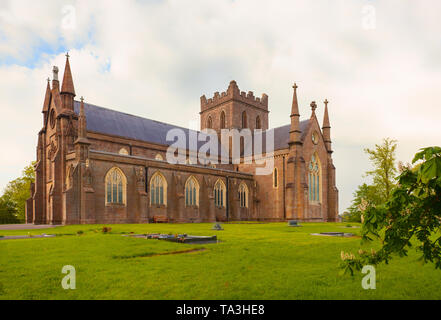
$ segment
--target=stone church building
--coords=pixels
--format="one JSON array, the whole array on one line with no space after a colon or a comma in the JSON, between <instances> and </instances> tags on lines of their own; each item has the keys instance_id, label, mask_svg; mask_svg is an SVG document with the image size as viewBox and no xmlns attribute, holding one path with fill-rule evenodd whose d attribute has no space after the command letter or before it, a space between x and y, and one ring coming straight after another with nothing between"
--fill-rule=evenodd
<instances>
[{"instance_id":1,"label":"stone church building","mask_svg":"<svg viewBox=\"0 0 441 320\"><path fill-rule=\"evenodd\" d=\"M338 192L335 182L335 168L333 164L327 100L324 101L324 118L321 129L315 113L316 103L311 103L312 112L309 119L301 121L297 99L297 85L292 86L294 90L289 124L274 129L274 168L269 175L255 175L256 163L232 162L213 165L190 161L174 164L167 161L166 152L171 143L165 138L171 129L181 129L188 136L198 132L145 118L135 116L87 103L83 99L75 100L76 94L68 54L61 84L58 79L58 68L54 66L52 82L48 81L43 106L43 126L38 135L35 170L36 178L31 187L31 195L26 204L27 223L44 224L124 223L146 223L159 220L171 222L203 222L248 220L269 221L284 221L290 219L305 221L335 221L338 214ZM247 93L240 91L235 81L231 81L226 92L216 92L212 98L201 97L201 129L212 129L219 133L223 129L268 129L268 96L255 97L251 91ZM196 150L189 145L185 151L188 158Z\"/></svg>"}]
</instances>

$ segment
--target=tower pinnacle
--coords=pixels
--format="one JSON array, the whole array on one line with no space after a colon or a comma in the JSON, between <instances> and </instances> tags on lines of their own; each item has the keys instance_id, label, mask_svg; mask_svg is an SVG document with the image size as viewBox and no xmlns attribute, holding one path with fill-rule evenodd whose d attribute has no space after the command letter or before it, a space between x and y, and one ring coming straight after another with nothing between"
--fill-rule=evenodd
<instances>
[{"instance_id":1,"label":"tower pinnacle","mask_svg":"<svg viewBox=\"0 0 441 320\"><path fill-rule=\"evenodd\" d=\"M291 87L294 89L293 96L292 106L291 117L294 116L299 116L299 110L297 96L297 92L296 92L298 87L296 83L293 83L295 84Z\"/></svg>"},{"instance_id":2,"label":"tower pinnacle","mask_svg":"<svg viewBox=\"0 0 441 320\"><path fill-rule=\"evenodd\" d=\"M314 102L313 100L310 104L313 115L314 114L317 107L315 100Z\"/></svg>"},{"instance_id":3,"label":"tower pinnacle","mask_svg":"<svg viewBox=\"0 0 441 320\"><path fill-rule=\"evenodd\" d=\"M292 88L293 88L293 97L291 113L290 118L291 116L291 125L289 134L290 134L289 140L289 144L301 144L300 134L301 136L299 117L300 117L298 104L297 95L297 90L298 86L295 82Z\"/></svg>"},{"instance_id":4,"label":"tower pinnacle","mask_svg":"<svg viewBox=\"0 0 441 320\"><path fill-rule=\"evenodd\" d=\"M324 141L327 149L329 153L332 153L331 144L331 134L330 130L331 130L328 112L328 104L329 102L326 98L324 101L325 106L323 124L322 129Z\"/></svg>"},{"instance_id":5,"label":"tower pinnacle","mask_svg":"<svg viewBox=\"0 0 441 320\"><path fill-rule=\"evenodd\" d=\"M326 98L324 101L325 106L324 117L322 129L326 128L330 128L330 125L328 111L328 104L329 102Z\"/></svg>"},{"instance_id":6,"label":"tower pinnacle","mask_svg":"<svg viewBox=\"0 0 441 320\"><path fill-rule=\"evenodd\" d=\"M85 112L84 107L84 99L85 98L81 97L80 109L78 123L78 137L75 143L75 147L77 159L81 162L86 162L88 158L90 142L87 138L87 125Z\"/></svg>"},{"instance_id":7,"label":"tower pinnacle","mask_svg":"<svg viewBox=\"0 0 441 320\"><path fill-rule=\"evenodd\" d=\"M79 128L78 137L81 138L86 138L87 134L86 130L86 126L87 126L85 113L84 108L84 98L82 97L79 99L81 100L79 118Z\"/></svg>"},{"instance_id":8,"label":"tower pinnacle","mask_svg":"<svg viewBox=\"0 0 441 320\"><path fill-rule=\"evenodd\" d=\"M61 89L61 93L69 94L75 97L75 92L72 75L69 60L69 55L67 52L66 57L66 61L64 73L63 77L63 81Z\"/></svg>"},{"instance_id":9,"label":"tower pinnacle","mask_svg":"<svg viewBox=\"0 0 441 320\"><path fill-rule=\"evenodd\" d=\"M50 84L50 80L48 77L47 82L47 84L45 96L43 105L43 109L42 112L48 112L50 106L51 92Z\"/></svg>"},{"instance_id":10,"label":"tower pinnacle","mask_svg":"<svg viewBox=\"0 0 441 320\"><path fill-rule=\"evenodd\" d=\"M63 81L60 94L61 93L63 109L68 110L68 112L73 112L74 108L74 102L75 92L70 65L69 59L69 55L67 52L66 57L66 61L64 73L63 77Z\"/></svg>"}]
</instances>

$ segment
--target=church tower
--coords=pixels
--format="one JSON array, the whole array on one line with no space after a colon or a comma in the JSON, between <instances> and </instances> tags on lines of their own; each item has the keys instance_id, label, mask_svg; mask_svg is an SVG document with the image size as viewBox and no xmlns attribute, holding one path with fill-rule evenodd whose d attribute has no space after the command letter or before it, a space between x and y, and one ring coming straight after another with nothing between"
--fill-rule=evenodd
<instances>
[{"instance_id":1,"label":"church tower","mask_svg":"<svg viewBox=\"0 0 441 320\"><path fill-rule=\"evenodd\" d=\"M240 129L247 128L253 131L255 129L268 129L268 95L262 94L261 98L255 97L252 91L246 93L241 91L234 80L230 82L227 92L215 92L213 98L207 99L205 95L200 98L201 104L200 118L201 122L201 130L206 129L213 129L219 134L222 129Z\"/></svg>"}]
</instances>

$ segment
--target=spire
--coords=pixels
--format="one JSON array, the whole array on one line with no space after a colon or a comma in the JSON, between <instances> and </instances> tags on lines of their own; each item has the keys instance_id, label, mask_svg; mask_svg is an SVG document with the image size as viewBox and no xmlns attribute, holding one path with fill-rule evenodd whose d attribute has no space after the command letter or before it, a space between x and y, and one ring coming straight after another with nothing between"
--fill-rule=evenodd
<instances>
[{"instance_id":1,"label":"spire","mask_svg":"<svg viewBox=\"0 0 441 320\"><path fill-rule=\"evenodd\" d=\"M42 112L48 112L50 106L51 92L50 84L50 80L48 77L47 82L47 86L44 101L43 105L43 109Z\"/></svg>"},{"instance_id":2,"label":"spire","mask_svg":"<svg viewBox=\"0 0 441 320\"><path fill-rule=\"evenodd\" d=\"M296 83L294 83L293 88L294 89L293 94L292 108L290 118L291 116L291 125L289 134L290 134L289 140L289 144L301 144L301 142L300 135L301 135L299 119L300 116L299 111L297 96L297 92L296 92L298 87Z\"/></svg>"},{"instance_id":3,"label":"spire","mask_svg":"<svg viewBox=\"0 0 441 320\"><path fill-rule=\"evenodd\" d=\"M326 98L324 101L325 107L324 116L323 125L322 129L326 128L330 128L330 125L328 111L328 106L327 106L329 102Z\"/></svg>"},{"instance_id":4,"label":"spire","mask_svg":"<svg viewBox=\"0 0 441 320\"><path fill-rule=\"evenodd\" d=\"M292 106L291 117L294 116L299 116L299 109L298 104L297 95L296 91L298 87L296 83L294 83L293 88L294 89L293 96Z\"/></svg>"},{"instance_id":5,"label":"spire","mask_svg":"<svg viewBox=\"0 0 441 320\"><path fill-rule=\"evenodd\" d=\"M62 94L70 94L74 96L75 98L75 93L72 75L70 67L69 58L70 57L68 53L66 55L66 60L65 69L63 77L63 81L61 91Z\"/></svg>"},{"instance_id":6,"label":"spire","mask_svg":"<svg viewBox=\"0 0 441 320\"><path fill-rule=\"evenodd\" d=\"M322 129L324 141L328 152L332 153L331 145L330 128L331 130L328 112L328 104L329 102L326 98L324 102L325 106L324 116Z\"/></svg>"}]
</instances>

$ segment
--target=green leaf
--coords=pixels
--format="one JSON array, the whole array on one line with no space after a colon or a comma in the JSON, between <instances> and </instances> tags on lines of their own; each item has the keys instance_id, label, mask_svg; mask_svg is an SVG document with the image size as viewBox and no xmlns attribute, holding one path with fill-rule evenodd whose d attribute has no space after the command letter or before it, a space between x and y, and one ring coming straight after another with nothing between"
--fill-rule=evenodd
<instances>
[{"instance_id":1,"label":"green leaf","mask_svg":"<svg viewBox=\"0 0 441 320\"><path fill-rule=\"evenodd\" d=\"M412 161L412 164L418 161L419 160L423 159L424 155L425 155L425 151L421 151L421 152L416 153ZM424 150L423 148L422 150Z\"/></svg>"},{"instance_id":2,"label":"green leaf","mask_svg":"<svg viewBox=\"0 0 441 320\"><path fill-rule=\"evenodd\" d=\"M432 158L433 154L433 149L431 148L426 148L424 154L425 160L428 160Z\"/></svg>"},{"instance_id":3,"label":"green leaf","mask_svg":"<svg viewBox=\"0 0 441 320\"><path fill-rule=\"evenodd\" d=\"M426 162L422 164L421 169L421 182L426 183L430 180L439 176L441 176L441 158L436 157L426 161Z\"/></svg>"}]
</instances>

